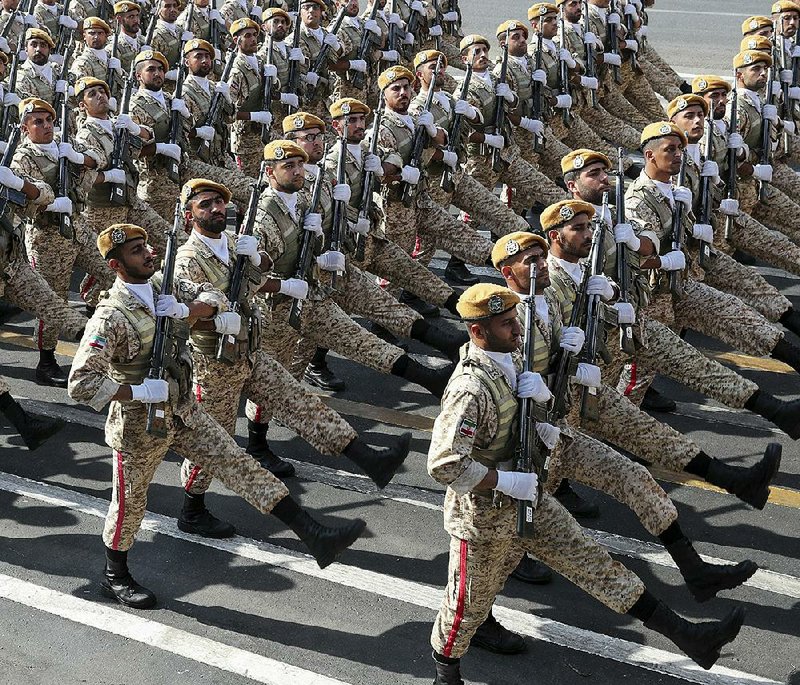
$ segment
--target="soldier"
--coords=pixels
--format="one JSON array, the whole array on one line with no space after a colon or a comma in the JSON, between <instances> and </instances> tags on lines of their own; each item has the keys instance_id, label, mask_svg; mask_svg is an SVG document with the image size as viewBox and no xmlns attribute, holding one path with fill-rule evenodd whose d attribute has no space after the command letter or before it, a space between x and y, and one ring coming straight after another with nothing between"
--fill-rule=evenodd
<instances>
[{"instance_id":1,"label":"soldier","mask_svg":"<svg viewBox=\"0 0 800 685\"><path fill-rule=\"evenodd\" d=\"M260 22L262 18L262 9L258 2L254 2L252 8L250 8L247 0L225 0L219 12L228 27L235 21L242 18L252 18L255 22Z\"/></svg>"},{"instance_id":2,"label":"soldier","mask_svg":"<svg viewBox=\"0 0 800 685\"><path fill-rule=\"evenodd\" d=\"M55 0L38 0L33 8L33 15L41 28L46 31L55 39L58 34L65 28L71 31L77 29L78 23L67 14L62 14L62 6L58 4Z\"/></svg>"},{"instance_id":3,"label":"soldier","mask_svg":"<svg viewBox=\"0 0 800 685\"><path fill-rule=\"evenodd\" d=\"M211 22L216 21L219 25L220 31L226 31L228 28L218 9L210 9L209 4L210 0L195 0L190 4L194 5L191 14L191 22L189 25L189 2L178 16L176 22L182 30L190 32L194 38L210 41L211 35Z\"/></svg>"},{"instance_id":4,"label":"soldier","mask_svg":"<svg viewBox=\"0 0 800 685\"><path fill-rule=\"evenodd\" d=\"M170 65L178 65L181 58L181 45L184 39L188 40L194 36L184 35L190 33L178 25L177 20L181 5L181 0L161 0L158 5L158 16L150 45L152 49L164 55Z\"/></svg>"},{"instance_id":5,"label":"soldier","mask_svg":"<svg viewBox=\"0 0 800 685\"><path fill-rule=\"evenodd\" d=\"M144 46L144 39L139 32L141 27L141 7L132 0L123 0L114 4L114 15L119 32L117 57L120 61L124 73L129 73L137 55L141 52Z\"/></svg>"},{"instance_id":6,"label":"soldier","mask_svg":"<svg viewBox=\"0 0 800 685\"><path fill-rule=\"evenodd\" d=\"M116 101L121 91L121 86L125 76L122 71L121 62L118 58L110 56L107 46L109 37L112 33L111 27L104 21L98 17L85 18L83 25L83 37L85 45L80 54L74 60L68 72L74 76L76 81L82 77L91 77L108 83L112 69L115 73L117 86L113 95L114 99L112 110L116 111Z\"/></svg>"},{"instance_id":7,"label":"soldier","mask_svg":"<svg viewBox=\"0 0 800 685\"><path fill-rule=\"evenodd\" d=\"M544 384L538 373L519 373L519 359L511 355L521 347L521 329L516 309L520 297L502 286L483 284L470 287L459 300L459 310L472 340L462 351L462 360L449 383L434 427L428 459L428 473L447 488L445 503L445 528L451 537L448 583L431 635L438 685L456 685L461 682L460 662L474 634L490 615L491 607L507 576L527 550L533 553L613 610L633 616L667 637L705 669L718 659L721 647L734 639L743 621L743 610L739 607L720 623L690 624L647 591L642 581L607 554L546 491L540 495L537 474L509 471L519 439L517 397L534 397ZM533 516L534 537L522 538L516 535L517 500L539 501ZM536 432L553 446L559 441L556 427L537 421Z\"/></svg>"},{"instance_id":8,"label":"soldier","mask_svg":"<svg viewBox=\"0 0 800 685\"><path fill-rule=\"evenodd\" d=\"M155 595L131 578L126 559L146 510L147 490L156 469L169 449L203 464L215 476L264 514L272 513L289 526L307 546L322 568L358 538L366 524L358 519L341 528L328 528L315 521L293 500L283 484L244 453L226 431L204 411L191 392L190 364L174 338L167 341L165 379L149 378L157 316L171 316L175 327L218 315L225 304L215 293L197 291L196 298L188 307L171 296L159 296L149 280L155 272L154 259L146 248L147 234L140 226L116 223L102 232L96 246L117 275L114 285L99 306L81 341L70 378L69 396L100 411L110 402L105 441L114 452L113 493L103 533L106 561L102 592L127 607L142 609L155 605ZM147 431L148 414L154 404L162 411L165 430L163 437Z\"/></svg>"},{"instance_id":9,"label":"soldier","mask_svg":"<svg viewBox=\"0 0 800 685\"><path fill-rule=\"evenodd\" d=\"M372 72L370 66L372 50L368 50L363 59L359 54L364 34L369 32L376 42L382 40L382 33L376 21L368 19L362 22L358 15L359 11L359 0L335 0L336 10L344 12L344 18L337 34L341 47L338 63L333 68L335 73L331 96L333 100L348 97L358 99L366 102L368 93L371 88L368 75ZM354 78L362 78L361 85L356 87Z\"/></svg>"},{"instance_id":10,"label":"soldier","mask_svg":"<svg viewBox=\"0 0 800 685\"><path fill-rule=\"evenodd\" d=\"M55 43L46 31L36 28L30 28L25 35L25 50L28 57L19 69L15 93L20 99L37 98L50 102L54 100L55 92L66 93L68 83L64 80L56 80L53 71L53 62L51 62L51 52L55 47Z\"/></svg>"},{"instance_id":11,"label":"soldier","mask_svg":"<svg viewBox=\"0 0 800 685\"><path fill-rule=\"evenodd\" d=\"M19 10L19 0L0 0L0 7L2 7L2 11L0 11L0 24L5 28L10 21L11 23L3 39L4 43L0 43L0 51L7 53L15 53L24 48L26 27L31 27L38 28L38 23L32 15L26 14Z\"/></svg>"}]
</instances>

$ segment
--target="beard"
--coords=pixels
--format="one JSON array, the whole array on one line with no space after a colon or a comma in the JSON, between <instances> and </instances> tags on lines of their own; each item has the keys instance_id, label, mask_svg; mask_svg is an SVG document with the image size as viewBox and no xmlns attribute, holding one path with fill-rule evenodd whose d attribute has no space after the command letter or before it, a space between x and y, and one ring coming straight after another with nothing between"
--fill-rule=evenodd
<instances>
[{"instance_id":1,"label":"beard","mask_svg":"<svg viewBox=\"0 0 800 685\"><path fill-rule=\"evenodd\" d=\"M202 230L218 234L219 235L225 230L226 224L226 216L212 216L204 219L194 219L195 222Z\"/></svg>"}]
</instances>

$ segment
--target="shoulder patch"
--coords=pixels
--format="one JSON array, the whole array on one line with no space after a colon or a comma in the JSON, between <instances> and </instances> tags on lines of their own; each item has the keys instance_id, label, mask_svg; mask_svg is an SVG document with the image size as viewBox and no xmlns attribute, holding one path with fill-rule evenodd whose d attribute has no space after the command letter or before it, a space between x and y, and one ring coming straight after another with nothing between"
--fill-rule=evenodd
<instances>
[{"instance_id":1,"label":"shoulder patch","mask_svg":"<svg viewBox=\"0 0 800 685\"><path fill-rule=\"evenodd\" d=\"M459 434L466 437L470 438L474 437L477 429L477 422L465 418L461 422L459 426Z\"/></svg>"}]
</instances>

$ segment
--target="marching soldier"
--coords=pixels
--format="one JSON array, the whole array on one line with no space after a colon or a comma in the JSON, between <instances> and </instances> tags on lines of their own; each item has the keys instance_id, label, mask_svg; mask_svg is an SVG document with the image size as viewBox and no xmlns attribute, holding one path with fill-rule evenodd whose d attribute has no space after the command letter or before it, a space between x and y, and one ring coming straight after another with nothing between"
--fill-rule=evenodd
<instances>
[{"instance_id":1,"label":"marching soldier","mask_svg":"<svg viewBox=\"0 0 800 685\"><path fill-rule=\"evenodd\" d=\"M158 16L150 43L152 49L164 55L170 65L178 65L181 58L181 46L185 30L177 22L182 2L178 0L161 0L158 4Z\"/></svg>"},{"instance_id":2,"label":"marching soldier","mask_svg":"<svg viewBox=\"0 0 800 685\"><path fill-rule=\"evenodd\" d=\"M123 0L114 4L114 16L119 32L117 55L124 73L128 75L136 57L142 50L144 46L144 38L140 35L141 21L141 6L132 0Z\"/></svg>"},{"instance_id":3,"label":"marching soldier","mask_svg":"<svg viewBox=\"0 0 800 685\"><path fill-rule=\"evenodd\" d=\"M75 58L69 70L70 74L74 75L76 81L82 77L90 77L109 83L110 74L112 70L116 73L116 80L117 86L113 95L115 99L112 104L116 104L123 82L127 75L122 72L121 60L111 56L107 48L108 40L112 33L111 27L104 21L98 17L88 17L83 22L83 31L84 47L80 54ZM116 105L110 108L116 111Z\"/></svg>"},{"instance_id":4,"label":"marching soldier","mask_svg":"<svg viewBox=\"0 0 800 685\"><path fill-rule=\"evenodd\" d=\"M53 71L53 62L51 62L51 53L56 44L46 31L36 28L30 28L25 35L25 50L28 56L24 63L18 68L18 75L15 92L21 100L28 98L37 98L49 102L53 101L56 92L67 94L67 85L66 80L56 80Z\"/></svg>"},{"instance_id":5,"label":"marching soldier","mask_svg":"<svg viewBox=\"0 0 800 685\"><path fill-rule=\"evenodd\" d=\"M24 13L18 9L20 4L19 0L1 0L0 5L3 11L0 11L0 24L5 28L8 24L8 30L4 39L0 44L0 51L7 53L15 53L24 48L26 27L38 28L38 23L32 15Z\"/></svg>"}]
</instances>

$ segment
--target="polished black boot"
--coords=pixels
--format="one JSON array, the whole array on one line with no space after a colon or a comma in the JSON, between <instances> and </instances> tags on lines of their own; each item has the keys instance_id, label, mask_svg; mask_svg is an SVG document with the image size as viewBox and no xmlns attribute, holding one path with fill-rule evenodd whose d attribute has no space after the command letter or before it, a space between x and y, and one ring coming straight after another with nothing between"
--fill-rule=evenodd
<instances>
[{"instance_id":1,"label":"polished black boot","mask_svg":"<svg viewBox=\"0 0 800 685\"><path fill-rule=\"evenodd\" d=\"M470 286L479 282L479 278L471 273L463 261L455 257L451 256L445 269L444 274L445 278L450 281L461 285Z\"/></svg>"},{"instance_id":2,"label":"polished black boot","mask_svg":"<svg viewBox=\"0 0 800 685\"><path fill-rule=\"evenodd\" d=\"M433 369L422 365L407 355L402 355L395 363L391 370L392 374L403 378L428 390L437 398L441 398L455 366L451 364L441 368Z\"/></svg>"},{"instance_id":3,"label":"polished black boot","mask_svg":"<svg viewBox=\"0 0 800 685\"><path fill-rule=\"evenodd\" d=\"M523 582L536 585L549 584L552 580L552 571L542 562L525 554L520 561L518 565L511 574L512 577Z\"/></svg>"},{"instance_id":4,"label":"polished black boot","mask_svg":"<svg viewBox=\"0 0 800 685\"><path fill-rule=\"evenodd\" d=\"M790 366L796 371L800 373L800 349L788 341L783 337L781 337L772 351L770 356Z\"/></svg>"},{"instance_id":5,"label":"polished black boot","mask_svg":"<svg viewBox=\"0 0 800 685\"><path fill-rule=\"evenodd\" d=\"M675 411L676 407L676 403L671 399L663 395L653 387L651 385L646 391L641 406L643 410L660 412L665 413L670 413Z\"/></svg>"},{"instance_id":6,"label":"polished black boot","mask_svg":"<svg viewBox=\"0 0 800 685\"><path fill-rule=\"evenodd\" d=\"M293 465L279 458L271 449L266 439L268 428L268 424L261 424L248 420L248 444L245 451L258 461L262 467L267 469L279 478L289 478L295 476L295 469Z\"/></svg>"},{"instance_id":7,"label":"polished black boot","mask_svg":"<svg viewBox=\"0 0 800 685\"><path fill-rule=\"evenodd\" d=\"M460 348L469 341L469 337L465 330L460 331L456 333L431 325L424 319L418 319L413 324L411 330L411 338L418 340L444 353L451 359L457 359Z\"/></svg>"},{"instance_id":8,"label":"polished black boot","mask_svg":"<svg viewBox=\"0 0 800 685\"><path fill-rule=\"evenodd\" d=\"M408 456L410 443L412 435L409 431L399 437L394 445L384 449L377 449L368 445L360 438L356 438L344 449L343 454L366 473L380 489L385 488Z\"/></svg>"},{"instance_id":9,"label":"polished black boot","mask_svg":"<svg viewBox=\"0 0 800 685\"><path fill-rule=\"evenodd\" d=\"M571 486L567 479L563 479L552 495L576 518L593 519L599 516L599 507L595 504L583 499Z\"/></svg>"},{"instance_id":10,"label":"polished black boot","mask_svg":"<svg viewBox=\"0 0 800 685\"><path fill-rule=\"evenodd\" d=\"M769 443L761 460L752 466L748 467L729 465L717 459L709 458L705 474L697 474L703 476L707 482L722 488L738 497L743 501L757 509L763 509L769 497L769 486L780 466L782 451L782 446L777 443ZM698 472L693 467L694 460L687 465L685 471L692 473Z\"/></svg>"},{"instance_id":11,"label":"polished black boot","mask_svg":"<svg viewBox=\"0 0 800 685\"><path fill-rule=\"evenodd\" d=\"M507 629L500 624L490 611L488 617L478 628L471 640L471 646L504 655L512 655L522 653L528 649L522 636Z\"/></svg>"},{"instance_id":12,"label":"polished black boot","mask_svg":"<svg viewBox=\"0 0 800 685\"><path fill-rule=\"evenodd\" d=\"M68 376L59 365L55 357L54 350L40 350L40 359L35 372L35 382L39 385L66 388L68 381Z\"/></svg>"},{"instance_id":13,"label":"polished black boot","mask_svg":"<svg viewBox=\"0 0 800 685\"><path fill-rule=\"evenodd\" d=\"M407 343L402 341L393 333L378 323L370 322L367 327L370 332L382 340L401 349L407 353L409 346Z\"/></svg>"},{"instance_id":14,"label":"polished black boot","mask_svg":"<svg viewBox=\"0 0 800 685\"><path fill-rule=\"evenodd\" d=\"M236 532L233 525L218 519L208 511L204 503L204 493L194 495L184 491L184 500L181 512L176 525L181 531L203 537L217 539L228 538L234 536Z\"/></svg>"},{"instance_id":15,"label":"polished black boot","mask_svg":"<svg viewBox=\"0 0 800 685\"><path fill-rule=\"evenodd\" d=\"M783 431L794 440L800 439L800 400L784 401L758 389L748 400L743 407L765 418Z\"/></svg>"},{"instance_id":16,"label":"polished black boot","mask_svg":"<svg viewBox=\"0 0 800 685\"><path fill-rule=\"evenodd\" d=\"M314 356L310 362L304 373L304 380L308 383L323 390L335 392L345 390L345 385L344 381L337 377L327 364L326 357L328 350L324 348L317 348Z\"/></svg>"},{"instance_id":17,"label":"polished black boot","mask_svg":"<svg viewBox=\"0 0 800 685\"><path fill-rule=\"evenodd\" d=\"M756 263L756 259L751 255L738 249L735 249L732 258L736 261L746 266L754 266Z\"/></svg>"},{"instance_id":18,"label":"polished black boot","mask_svg":"<svg viewBox=\"0 0 800 685\"><path fill-rule=\"evenodd\" d=\"M460 659L449 659L434 652L433 657L436 670L436 678L433 685L465 685L460 673Z\"/></svg>"},{"instance_id":19,"label":"polished black boot","mask_svg":"<svg viewBox=\"0 0 800 685\"><path fill-rule=\"evenodd\" d=\"M153 592L137 583L129 573L127 563L127 552L106 548L106 565L104 573L104 578L101 582L101 592L106 596L115 600L125 606L136 609L147 609L153 607L156 603L156 598Z\"/></svg>"},{"instance_id":20,"label":"polished black boot","mask_svg":"<svg viewBox=\"0 0 800 685\"><path fill-rule=\"evenodd\" d=\"M35 450L64 427L65 422L59 419L51 419L44 417L39 417L27 414L8 392L0 394L0 414L3 414L17 431L30 451Z\"/></svg>"},{"instance_id":21,"label":"polished black boot","mask_svg":"<svg viewBox=\"0 0 800 685\"><path fill-rule=\"evenodd\" d=\"M448 298L443 305L445 309L456 317L460 318L459 314L456 307L461 294L460 292L454 291Z\"/></svg>"},{"instance_id":22,"label":"polished black boot","mask_svg":"<svg viewBox=\"0 0 800 685\"><path fill-rule=\"evenodd\" d=\"M398 299L401 303L405 304L426 318L435 318L440 316L440 310L436 305L426 302L410 291L402 290Z\"/></svg>"},{"instance_id":23,"label":"polished black boot","mask_svg":"<svg viewBox=\"0 0 800 685\"><path fill-rule=\"evenodd\" d=\"M780 318L779 322L789 330L797 335L800 335L800 313L790 307Z\"/></svg>"}]
</instances>

